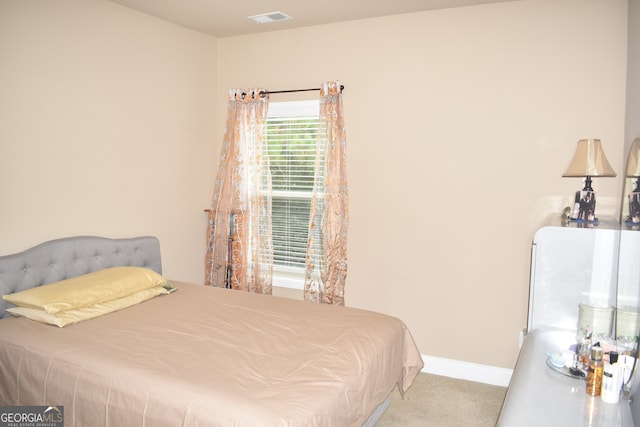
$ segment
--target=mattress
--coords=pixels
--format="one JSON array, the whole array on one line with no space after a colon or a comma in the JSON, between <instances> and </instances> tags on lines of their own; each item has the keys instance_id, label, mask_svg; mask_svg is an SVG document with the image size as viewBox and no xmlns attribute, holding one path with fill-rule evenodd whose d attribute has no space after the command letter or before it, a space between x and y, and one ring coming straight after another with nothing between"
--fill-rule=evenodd
<instances>
[{"instance_id":1,"label":"mattress","mask_svg":"<svg viewBox=\"0 0 640 427\"><path fill-rule=\"evenodd\" d=\"M112 426L135 425L166 426L360 426L396 386L404 394L424 364L408 328L398 318L359 309L318 304L185 283L172 282L179 290L173 294L160 296L126 309L62 328L43 324L22 318L0 319L0 405L64 405L65 426Z\"/></svg>"}]
</instances>

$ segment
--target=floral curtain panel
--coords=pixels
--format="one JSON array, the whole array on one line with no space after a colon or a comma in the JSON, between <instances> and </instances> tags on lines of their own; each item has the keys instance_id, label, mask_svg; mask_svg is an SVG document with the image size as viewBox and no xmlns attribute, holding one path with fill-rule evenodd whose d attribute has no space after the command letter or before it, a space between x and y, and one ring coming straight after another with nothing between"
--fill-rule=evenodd
<instances>
[{"instance_id":1,"label":"floral curtain panel","mask_svg":"<svg viewBox=\"0 0 640 427\"><path fill-rule=\"evenodd\" d=\"M208 224L205 285L223 287L271 295L273 260L271 217L271 180L268 157L262 147L266 139L266 122L269 99L265 90L257 88L250 90L234 89L229 92L228 113L219 167L217 174Z\"/></svg>"},{"instance_id":2,"label":"floral curtain panel","mask_svg":"<svg viewBox=\"0 0 640 427\"><path fill-rule=\"evenodd\" d=\"M315 180L310 216L309 237L307 251L304 297L306 301L339 305L344 305L344 290L347 272L348 187L346 171L346 134L344 121L341 85L339 81L322 83L320 97L320 125L317 148Z\"/></svg>"}]
</instances>

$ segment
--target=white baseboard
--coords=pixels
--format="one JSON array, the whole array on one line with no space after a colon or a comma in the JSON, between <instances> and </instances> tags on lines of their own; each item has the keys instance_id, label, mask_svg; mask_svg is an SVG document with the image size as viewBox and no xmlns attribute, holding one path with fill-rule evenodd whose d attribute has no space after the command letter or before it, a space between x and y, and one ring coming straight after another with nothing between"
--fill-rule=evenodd
<instances>
[{"instance_id":1,"label":"white baseboard","mask_svg":"<svg viewBox=\"0 0 640 427\"><path fill-rule=\"evenodd\" d=\"M426 355L421 355L425 365L421 372L459 379L506 387L509 385L513 370L509 369L473 363L469 362Z\"/></svg>"}]
</instances>

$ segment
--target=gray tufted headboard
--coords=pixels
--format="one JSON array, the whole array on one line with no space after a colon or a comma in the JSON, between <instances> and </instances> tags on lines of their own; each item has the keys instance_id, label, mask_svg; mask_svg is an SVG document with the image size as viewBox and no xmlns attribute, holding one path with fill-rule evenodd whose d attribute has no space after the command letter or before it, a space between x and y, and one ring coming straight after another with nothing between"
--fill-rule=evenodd
<instances>
[{"instance_id":1,"label":"gray tufted headboard","mask_svg":"<svg viewBox=\"0 0 640 427\"><path fill-rule=\"evenodd\" d=\"M162 274L159 239L151 236L118 239L90 236L79 236L48 241L19 253L0 257L0 295L11 293L54 282L110 267L123 266L135 266L148 268ZM12 306L0 298L0 318L9 316L5 309Z\"/></svg>"}]
</instances>

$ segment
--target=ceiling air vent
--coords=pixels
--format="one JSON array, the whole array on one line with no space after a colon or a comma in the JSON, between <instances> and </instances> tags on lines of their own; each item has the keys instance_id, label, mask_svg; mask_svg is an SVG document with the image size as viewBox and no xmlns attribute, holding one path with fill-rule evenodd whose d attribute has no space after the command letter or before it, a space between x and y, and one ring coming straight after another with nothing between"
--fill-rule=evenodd
<instances>
[{"instance_id":1,"label":"ceiling air vent","mask_svg":"<svg viewBox=\"0 0 640 427\"><path fill-rule=\"evenodd\" d=\"M256 15L250 16L247 18L261 24L291 19L291 17L283 13L278 11L279 12L274 12Z\"/></svg>"}]
</instances>

